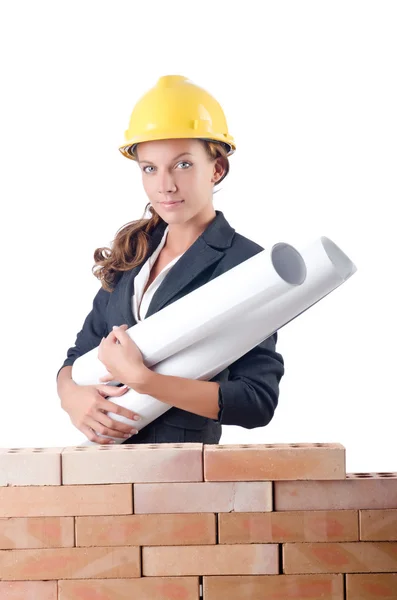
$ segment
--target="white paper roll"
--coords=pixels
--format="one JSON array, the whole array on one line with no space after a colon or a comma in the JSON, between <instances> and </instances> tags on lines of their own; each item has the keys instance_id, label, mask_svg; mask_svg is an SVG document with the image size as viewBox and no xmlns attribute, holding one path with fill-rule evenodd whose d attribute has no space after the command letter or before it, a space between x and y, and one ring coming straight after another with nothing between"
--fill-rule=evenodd
<instances>
[{"instance_id":1,"label":"white paper roll","mask_svg":"<svg viewBox=\"0 0 397 600\"><path fill-rule=\"evenodd\" d=\"M127 330L128 334L141 351L146 366L150 367L215 332L221 330L235 319L259 306L265 305L280 297L294 287L302 284L306 276L306 267L300 254L290 244L280 243L273 246L270 251L263 251L252 257L159 311ZM94 348L76 360L73 365L72 377L75 382L81 385L90 385L98 383L100 378L107 373L106 368L98 358L98 349Z\"/></svg>"},{"instance_id":2,"label":"white paper roll","mask_svg":"<svg viewBox=\"0 0 397 600\"><path fill-rule=\"evenodd\" d=\"M162 324L167 327L167 335L173 335L167 319L160 319L170 308L175 307L174 319L184 318L185 312L176 308L198 291L208 289L212 283L219 282L238 269L237 276L241 278L241 287L229 278L228 283L231 289L240 291L241 303L237 304L235 296L226 309L229 318L218 317L215 323L204 310L199 313L207 317L205 335L195 321L188 332L180 330L179 334L187 344L179 350L176 342L167 345L175 351L151 367L155 372L194 379L209 380L232 363L339 286L356 272L355 264L328 238L322 236L299 253L287 244L278 244L270 251L270 262L275 272L266 271L269 283L251 270L252 260L261 258L264 265L269 266L269 257L265 257L266 251L262 252L160 311L129 330L131 332L146 325L155 317L161 332L156 341L163 336ZM111 418L130 424L140 430L172 407L147 395L131 390L120 397L111 400L141 415L139 424L109 412ZM159 356L153 339L149 336L145 338L147 357ZM90 365L85 365L91 379L93 371L97 372L98 359L91 353ZM244 270L260 282L260 286L245 286ZM199 301L207 307L211 307L212 293L208 296L202 294ZM222 284L219 293L224 301L226 287ZM193 311L187 314L196 314L196 304ZM87 440L82 445L94 444ZM243 293L248 289L252 295ZM185 327L190 327L189 318ZM123 440L112 438L119 443ZM191 333L192 329L195 333L195 339ZM266 293L268 286L272 291ZM93 383L99 383L97 378Z\"/></svg>"}]
</instances>

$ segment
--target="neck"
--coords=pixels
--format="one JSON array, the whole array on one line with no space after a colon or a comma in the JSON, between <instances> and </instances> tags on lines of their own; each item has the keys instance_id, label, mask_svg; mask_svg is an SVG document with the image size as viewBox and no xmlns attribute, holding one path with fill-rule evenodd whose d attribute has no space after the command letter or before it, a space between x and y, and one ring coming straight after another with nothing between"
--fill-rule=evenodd
<instances>
[{"instance_id":1,"label":"neck","mask_svg":"<svg viewBox=\"0 0 397 600\"><path fill-rule=\"evenodd\" d=\"M174 224L172 223L168 225L168 232L166 242L164 246L164 249L171 254L176 255L184 253L197 239L206 229L216 216L215 210L210 217L203 218L190 222L179 224Z\"/></svg>"}]
</instances>

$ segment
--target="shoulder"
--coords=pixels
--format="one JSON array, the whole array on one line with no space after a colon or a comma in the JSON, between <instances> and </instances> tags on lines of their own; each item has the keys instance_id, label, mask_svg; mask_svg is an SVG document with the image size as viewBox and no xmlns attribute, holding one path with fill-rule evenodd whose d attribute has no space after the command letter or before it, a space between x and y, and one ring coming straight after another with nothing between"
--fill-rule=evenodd
<instances>
[{"instance_id":1,"label":"shoulder","mask_svg":"<svg viewBox=\"0 0 397 600\"><path fill-rule=\"evenodd\" d=\"M232 246L236 247L242 250L255 254L264 250L262 246L253 240L250 239L235 231L233 238Z\"/></svg>"},{"instance_id":2,"label":"shoulder","mask_svg":"<svg viewBox=\"0 0 397 600\"><path fill-rule=\"evenodd\" d=\"M241 262L263 251L265 248L253 240L235 231L230 248L228 248L226 253L229 258L235 259Z\"/></svg>"},{"instance_id":3,"label":"shoulder","mask_svg":"<svg viewBox=\"0 0 397 600\"><path fill-rule=\"evenodd\" d=\"M222 212L217 210L216 213L216 219L205 233L204 238L207 243L214 248L221 251L223 255L219 263L219 271L222 272L229 269L254 256L264 250L263 246L257 242L240 233L231 225Z\"/></svg>"},{"instance_id":4,"label":"shoulder","mask_svg":"<svg viewBox=\"0 0 397 600\"><path fill-rule=\"evenodd\" d=\"M226 251L226 254L232 256L239 255L243 258L248 258L264 250L263 246L251 239L241 234L231 225L222 212L217 210L216 213L217 214L213 229L211 232L211 236L206 235L206 239L210 244L214 241L217 242L213 245L218 248Z\"/></svg>"},{"instance_id":5,"label":"shoulder","mask_svg":"<svg viewBox=\"0 0 397 600\"><path fill-rule=\"evenodd\" d=\"M211 278L215 277L223 273L256 255L264 250L262 246L253 240L236 232L235 232L231 239L231 243L228 247L223 249L223 255L218 264Z\"/></svg>"}]
</instances>

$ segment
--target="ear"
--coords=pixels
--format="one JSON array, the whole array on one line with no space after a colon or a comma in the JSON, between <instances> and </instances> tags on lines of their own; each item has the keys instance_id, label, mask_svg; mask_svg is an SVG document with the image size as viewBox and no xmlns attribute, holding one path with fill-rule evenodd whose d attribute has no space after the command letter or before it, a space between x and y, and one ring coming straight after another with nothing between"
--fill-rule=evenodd
<instances>
[{"instance_id":1,"label":"ear","mask_svg":"<svg viewBox=\"0 0 397 600\"><path fill-rule=\"evenodd\" d=\"M214 164L213 171L213 175L211 181L215 183L221 179L224 173L225 169L224 164L223 166L222 161L219 157L215 162Z\"/></svg>"}]
</instances>

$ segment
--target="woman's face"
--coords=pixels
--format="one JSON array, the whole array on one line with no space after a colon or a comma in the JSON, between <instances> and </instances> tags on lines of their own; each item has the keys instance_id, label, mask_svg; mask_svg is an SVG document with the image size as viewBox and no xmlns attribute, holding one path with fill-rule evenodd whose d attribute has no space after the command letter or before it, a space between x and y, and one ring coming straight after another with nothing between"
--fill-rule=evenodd
<instances>
[{"instance_id":1,"label":"woman's face","mask_svg":"<svg viewBox=\"0 0 397 600\"><path fill-rule=\"evenodd\" d=\"M138 164L141 170L143 185L150 202L157 213L168 223L183 223L198 216L204 218L213 216L214 210L212 203L213 187L223 174L223 168L220 160L211 160L207 153L203 143L195 139L166 139L139 143L136 150Z\"/></svg>"}]
</instances>

